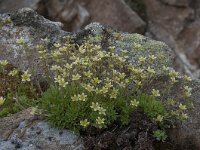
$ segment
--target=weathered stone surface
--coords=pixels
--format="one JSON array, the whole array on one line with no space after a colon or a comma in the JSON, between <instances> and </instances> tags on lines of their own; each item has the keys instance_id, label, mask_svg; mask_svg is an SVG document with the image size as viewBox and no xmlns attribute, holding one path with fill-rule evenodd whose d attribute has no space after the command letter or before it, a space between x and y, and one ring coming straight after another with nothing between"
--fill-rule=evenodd
<instances>
[{"instance_id":1,"label":"weathered stone surface","mask_svg":"<svg viewBox=\"0 0 200 150\"><path fill-rule=\"evenodd\" d=\"M38 59L37 61L38 56L36 52L30 53L29 57L25 56L21 50L23 48L16 43L17 39L22 38L23 38L26 43L28 47L32 47L40 42L42 38L49 38L50 41L49 44L50 45L56 41L57 41L61 40L63 36L68 35L68 33L66 32L61 30L61 24L47 20L41 16L39 16L36 12L31 9L27 8L24 8L15 13L14 13L9 17L8 15L4 14L0 15L0 24L2 24L1 28L0 39L0 49L1 47L0 54L0 59L6 59L16 66L21 70L25 70L30 67L33 69L35 65L36 66L39 65ZM4 22L9 19L13 20L11 24L4 25ZM40 71L38 70L37 74Z\"/></svg>"},{"instance_id":2,"label":"weathered stone surface","mask_svg":"<svg viewBox=\"0 0 200 150\"><path fill-rule=\"evenodd\" d=\"M200 80L194 80L196 81L192 81L189 86L193 88L192 90L192 94L191 98L194 106L194 108L190 109L188 115L189 113L189 119L187 123L183 125L173 129L170 129L170 139L176 144L175 147L181 150L199 150L200 148L200 108ZM180 90L176 89L176 93L177 92Z\"/></svg>"},{"instance_id":3,"label":"weathered stone surface","mask_svg":"<svg viewBox=\"0 0 200 150\"><path fill-rule=\"evenodd\" d=\"M161 52L166 59L166 63L170 63L170 57L173 57L172 53L168 46L161 42L157 42L138 34L121 33L114 30L112 28L95 23L89 25L83 30L73 35L60 29L59 23L52 22L46 19L39 15L31 9L25 8L27 9L22 9L15 13L11 14L11 16L5 15L1 15L1 25L7 19L11 18L12 24L7 25L3 25L1 29L0 42L0 59L6 59L14 65L22 70L26 70L27 68L31 68L35 70L36 75L40 75L42 70L42 69L36 66L40 65L38 62L38 53L36 49L30 52L29 53L29 58L20 51L21 47L15 42L19 38L23 38L28 45L28 47L33 47L40 43L42 38L48 38L48 46L50 49L54 42L63 42L66 35L70 35L78 45L85 41L85 39L91 39L91 41L97 39L94 43L101 45L103 49L107 50L109 46L116 46L116 51L127 50L131 53L130 59L134 58L134 46L137 44L141 44L146 51L145 55L149 55L149 51L153 53ZM161 64L156 64L161 67Z\"/></svg>"},{"instance_id":4,"label":"weathered stone surface","mask_svg":"<svg viewBox=\"0 0 200 150\"><path fill-rule=\"evenodd\" d=\"M12 150L16 149L21 150L37 150L35 149L50 150L81 150L84 148L82 142L81 138L72 132L67 130L61 130L54 128L53 128L45 122L39 119L38 116L35 116L31 114L31 109L27 109L14 115L13 116L0 119L0 149L3 150Z\"/></svg>"}]
</instances>

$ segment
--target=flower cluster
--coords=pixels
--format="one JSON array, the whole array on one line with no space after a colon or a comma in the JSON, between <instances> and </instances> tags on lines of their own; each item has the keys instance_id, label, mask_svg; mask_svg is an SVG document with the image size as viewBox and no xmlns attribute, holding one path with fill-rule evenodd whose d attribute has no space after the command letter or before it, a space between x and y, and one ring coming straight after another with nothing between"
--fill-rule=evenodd
<instances>
[{"instance_id":1,"label":"flower cluster","mask_svg":"<svg viewBox=\"0 0 200 150\"><path fill-rule=\"evenodd\" d=\"M187 107L185 103L178 102L172 103L172 99L168 108L164 101L165 93L168 93L171 88L178 83L180 79L184 79L187 82L192 80L186 76L183 77L178 73L161 62L162 68L157 65L163 58L162 53L156 55L153 53L146 55L144 51L142 51L142 45L139 43L134 43L133 50L124 50L111 46L105 50L99 45L93 45L88 40L79 45L74 42L70 37L66 37L64 44L56 43L54 45L50 52L49 52L44 44L42 44L37 46L39 56L41 63L45 66L43 77L47 77L51 89L41 98L48 97L47 102L44 99L44 105L43 109L48 109L52 122L58 123L65 127L84 128L91 126L101 128L105 127L117 119L123 122L125 118L129 118L131 112L138 107L143 105L137 96L144 93L157 100L162 101L165 106L167 111L171 111L167 115L159 114L154 115L152 119L157 122L162 122L171 117L172 116L182 116L182 118L188 118L186 113ZM159 87L150 87L156 78L163 75L166 76L168 80L165 82L170 86L163 90ZM29 82L33 76L27 69L21 76L22 82ZM187 97L191 96L192 89L184 84L181 88L184 96ZM16 70L9 71L9 76L14 77L20 73ZM16 41L20 45L25 45L25 41L21 38ZM0 61L0 65L6 65L7 61ZM146 85L149 85L148 90L144 90ZM130 58L132 52L135 58ZM48 41L48 39L43 39L44 43ZM50 94L48 92L50 91L54 91ZM51 101L49 97L53 97ZM170 104L174 103L174 107ZM95 41L99 39L92 39ZM169 98L167 102L169 103Z\"/></svg>"}]
</instances>

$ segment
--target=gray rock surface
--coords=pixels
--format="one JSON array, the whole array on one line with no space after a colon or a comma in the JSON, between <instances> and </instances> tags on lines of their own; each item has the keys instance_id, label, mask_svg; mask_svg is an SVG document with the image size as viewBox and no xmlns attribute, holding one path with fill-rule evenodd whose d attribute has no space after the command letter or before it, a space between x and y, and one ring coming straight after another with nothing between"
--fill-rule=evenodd
<instances>
[{"instance_id":1,"label":"gray rock surface","mask_svg":"<svg viewBox=\"0 0 200 150\"><path fill-rule=\"evenodd\" d=\"M191 82L189 86L192 87L192 94L191 99L194 106L194 108L190 109L188 113L189 117L188 121L184 124L177 127L169 130L170 138L175 144L175 148L182 150L199 150L200 148L200 107L200 80L195 80ZM175 93L177 93L180 90L178 89L177 88ZM173 94L175 95L177 94Z\"/></svg>"},{"instance_id":2,"label":"gray rock surface","mask_svg":"<svg viewBox=\"0 0 200 150\"><path fill-rule=\"evenodd\" d=\"M66 36L70 36L77 44L81 44L87 39L94 43L102 46L102 48L106 50L110 46L115 46L118 53L122 50L128 50L130 54L130 60L134 60L135 53L138 52L133 48L138 44L147 52L143 55L155 54L159 52L164 55L159 55L165 59L165 63L169 64L171 56L173 57L171 50L168 46L161 42L155 41L138 34L134 34L122 33L115 30L107 26L102 25L98 23L94 23L89 25L83 30L77 33L72 34L61 30L59 23L52 22L39 15L34 11L28 8L24 8L10 15L1 15L0 20L1 20L0 24L4 24L5 21L11 18L12 24L2 25L1 29L0 42L0 59L6 59L15 66L22 70L25 70L29 68L35 70L36 76L40 76L42 72L42 67L37 67L41 65L38 61L38 53L36 48L34 48L37 44L41 43L41 39L48 39L47 45L50 50L52 46L55 42L63 43ZM28 58L22 51L20 46L16 42L18 38L23 38L28 47L33 49L28 51ZM163 64L158 63L157 66L162 67Z\"/></svg>"},{"instance_id":3,"label":"gray rock surface","mask_svg":"<svg viewBox=\"0 0 200 150\"><path fill-rule=\"evenodd\" d=\"M31 114L31 109L27 109L14 115L13 116L0 119L0 150L16 150L14 149L21 150L40 150L38 149L47 150L80 150L84 149L81 138L79 136L72 132L67 130L61 130L51 127L50 125L43 121L37 116Z\"/></svg>"}]
</instances>

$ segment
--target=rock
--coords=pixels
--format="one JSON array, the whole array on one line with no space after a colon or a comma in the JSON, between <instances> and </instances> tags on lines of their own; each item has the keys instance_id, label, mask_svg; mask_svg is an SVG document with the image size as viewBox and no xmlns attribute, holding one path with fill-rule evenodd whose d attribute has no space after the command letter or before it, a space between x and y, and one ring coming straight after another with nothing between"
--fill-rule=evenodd
<instances>
[{"instance_id":1,"label":"rock","mask_svg":"<svg viewBox=\"0 0 200 150\"><path fill-rule=\"evenodd\" d=\"M105 0L98 1L100 0L73 0L69 2L68 1L64 1L50 0L46 5L46 10L47 8L49 18L53 20L59 21L64 23L65 27L65 30L74 32L78 31L91 22L98 22L109 25L119 30L128 32L132 32L143 33L145 29L145 22L133 11L121 0L113 0L109 1Z\"/></svg>"},{"instance_id":2,"label":"rock","mask_svg":"<svg viewBox=\"0 0 200 150\"><path fill-rule=\"evenodd\" d=\"M37 59L39 55L35 52L31 53L28 58L26 57L20 49L23 49L16 42L18 38L23 38L26 43L29 47L33 47L33 45L38 45L36 44L40 43L42 38L49 38L50 41L49 44L50 45L56 41L59 41L64 36L70 34L66 32L61 30L61 24L47 20L43 17L38 15L36 12L31 9L27 8L24 8L15 13L13 13L10 17L6 14L0 15L0 24L1 29L0 40L0 49L1 47L0 54L0 59L6 59L10 61L11 62L21 70L25 70L30 67L33 69L35 65L36 66L40 64L39 63ZM12 23L11 23L4 25L4 22L9 19L12 19ZM40 72L39 69L37 73ZM29 61L30 63L27 62Z\"/></svg>"},{"instance_id":3,"label":"rock","mask_svg":"<svg viewBox=\"0 0 200 150\"><path fill-rule=\"evenodd\" d=\"M173 129L170 129L169 133L170 135L170 139L176 144L175 147L181 150L199 150L200 148L200 138L199 140L200 134L200 109L200 80L195 80L191 82L189 86L193 88L191 97L194 107L195 108L190 109L188 115L189 113L189 119L187 123L181 126L179 126ZM176 89L177 91L178 93L178 89Z\"/></svg>"},{"instance_id":4,"label":"rock","mask_svg":"<svg viewBox=\"0 0 200 150\"><path fill-rule=\"evenodd\" d=\"M88 24L92 22L98 22L109 25L119 30L127 32L131 32L144 33L146 27L146 23L122 0L109 0L111 1L104 0L98 1L100 0L69 0L71 1L65 0L61 1L55 0L50 0L46 1L40 0L36 0L32 1L28 0L18 0L14 2L9 0L4 0L1 2L0 9L3 12L12 12L21 8L25 7L29 7L35 10L40 14L52 20L62 22L66 31L76 32L84 28Z\"/></svg>"},{"instance_id":5,"label":"rock","mask_svg":"<svg viewBox=\"0 0 200 150\"><path fill-rule=\"evenodd\" d=\"M36 76L40 77L43 70L43 67L35 67L41 65L38 61L38 52L34 46L41 42L41 38L48 38L48 44L49 50L55 42L64 42L64 38L69 35L78 45L85 41L85 39L90 39L97 44L101 45L104 49L108 49L109 46L115 46L117 51L125 49L129 51L130 54L132 50L134 50L134 45L138 44L142 45L146 51L145 55L149 55L150 53L154 53L161 52L165 58L169 58L170 59L165 59L167 64L172 56L173 58L171 51L168 46L161 42L157 42L138 34L131 34L118 32L109 27L95 23L89 25L83 30L75 34L68 33L62 30L59 23L52 22L39 15L31 9L26 8L18 11L14 13L9 16L4 14L0 16L1 20L0 24L4 24L9 18L12 20L12 24L2 25L1 29L0 40L0 59L6 59L15 66L22 70L26 70L27 68L31 68L35 70ZM28 47L33 47L33 50L28 54L29 58L20 51L21 47L16 42L18 38L23 38ZM130 59L134 58L134 54L130 55ZM162 64L157 64L158 66L162 67ZM96 42L95 38L91 38L96 36ZM106 42L104 42L106 38Z\"/></svg>"},{"instance_id":6,"label":"rock","mask_svg":"<svg viewBox=\"0 0 200 150\"><path fill-rule=\"evenodd\" d=\"M171 47L175 51L176 55L174 62L175 69L184 73L186 73L194 78L200 78L199 70L200 66L196 60L192 60L195 56L192 57L194 50L196 53L199 48L198 44L199 40L198 25L197 9L200 8L197 3L199 2L186 0L182 0L180 4L178 0L144 0L146 8L148 24L146 35L154 39L163 41ZM193 37L192 33L195 32ZM198 52L196 55L198 58Z\"/></svg>"},{"instance_id":7,"label":"rock","mask_svg":"<svg viewBox=\"0 0 200 150\"><path fill-rule=\"evenodd\" d=\"M29 7L35 10L39 9L38 8L38 2L39 4L40 0L14 0L16 1L8 0L1 0L0 3L0 11L1 13L5 12L4 13L8 12L10 13L14 12L19 9L26 7Z\"/></svg>"},{"instance_id":8,"label":"rock","mask_svg":"<svg viewBox=\"0 0 200 150\"><path fill-rule=\"evenodd\" d=\"M200 66L200 59L199 61L200 53L200 24L200 20L197 20L187 26L181 33L178 38L177 42L179 46L179 49L184 52L190 61L192 65L199 66Z\"/></svg>"},{"instance_id":9,"label":"rock","mask_svg":"<svg viewBox=\"0 0 200 150\"><path fill-rule=\"evenodd\" d=\"M171 5L181 7L188 7L191 1L192 0L160 0L163 2L169 5Z\"/></svg>"},{"instance_id":10,"label":"rock","mask_svg":"<svg viewBox=\"0 0 200 150\"><path fill-rule=\"evenodd\" d=\"M73 0L69 2L69 1L64 0L64 1L51 0L43 4L47 7L45 8L47 12L46 17L47 15L49 19L56 21L62 22L64 25L64 29L67 31L71 31L73 32L78 31L88 24L90 20L90 15L91 15L86 7L86 6L85 2L80 0L76 1Z\"/></svg>"},{"instance_id":11,"label":"rock","mask_svg":"<svg viewBox=\"0 0 200 150\"><path fill-rule=\"evenodd\" d=\"M165 35L166 33L170 35L175 39L176 39L177 35L183 30L185 25L193 18L194 13L193 9L189 8L178 8L169 6L162 3L158 0L144 0L146 8L147 13L148 21L154 25L158 26L167 33L159 32L153 32L150 27L150 32L152 32L155 36L159 35L163 37L163 39L160 38L160 40L162 40L166 42L169 41L164 39L167 35ZM178 15L173 15L176 14Z\"/></svg>"},{"instance_id":12,"label":"rock","mask_svg":"<svg viewBox=\"0 0 200 150\"><path fill-rule=\"evenodd\" d=\"M94 22L99 22L105 24L107 24L121 31L127 32L131 32L144 33L145 27L145 22L122 0L109 0L111 1L104 0L98 1L100 0L89 0L89 2L87 6L88 8L88 10L91 14L91 21Z\"/></svg>"},{"instance_id":13,"label":"rock","mask_svg":"<svg viewBox=\"0 0 200 150\"><path fill-rule=\"evenodd\" d=\"M84 149L81 138L72 132L67 130L60 130L52 127L48 124L40 119L38 116L32 115L31 114L31 109L27 109L10 117L5 117L7 118L0 119L0 149L3 150L12 150L16 149L21 150L34 150L38 149L47 150L80 150Z\"/></svg>"},{"instance_id":14,"label":"rock","mask_svg":"<svg viewBox=\"0 0 200 150\"><path fill-rule=\"evenodd\" d=\"M29 68L35 67L37 73L43 70L41 68L37 63L38 55L37 50L33 48L33 51L30 51L32 63L28 63L27 58L20 53L20 48L16 43L16 38L22 37L27 44L31 47L33 47L39 43L41 38L48 38L47 43L49 50L50 50L54 42L59 42L63 44L65 36L69 36L77 44L82 44L86 39L91 43L99 45L106 51L111 45L116 47L116 53L119 53L124 50L127 50L129 55L129 60L134 63L137 45L144 50L143 56L147 56L150 54L157 56L158 51L161 55L162 63L156 62L155 65L159 68L166 64L167 65L171 66L173 58L172 50L164 43L152 40L151 39L138 34L121 33L107 26L97 23L93 23L85 27L85 29L79 32L74 34L63 31L58 23L55 23L43 18L31 9L22 9L9 16L5 14L0 15L0 25L1 29L0 38L0 60L4 59L8 59L10 63L22 70ZM0 121L0 146L5 149L11 149L18 148L22 150L29 149L34 149L38 148L47 149L78 149L82 147L80 138L71 132L66 130L59 130L51 127L46 123L38 118L30 115L30 110L26 110L11 117L2 119ZM179 126L175 129L169 131L171 139L176 143L179 148L191 143L193 150L200 148L199 133L200 122L199 118L200 98L200 81L195 81L191 82L192 92L192 100L195 108L189 111L190 118L185 126ZM173 90L172 96L175 96L179 90L178 88ZM12 24L6 24L10 18L12 20ZM62 135L58 134L62 132ZM178 136L173 136L177 134Z\"/></svg>"}]
</instances>

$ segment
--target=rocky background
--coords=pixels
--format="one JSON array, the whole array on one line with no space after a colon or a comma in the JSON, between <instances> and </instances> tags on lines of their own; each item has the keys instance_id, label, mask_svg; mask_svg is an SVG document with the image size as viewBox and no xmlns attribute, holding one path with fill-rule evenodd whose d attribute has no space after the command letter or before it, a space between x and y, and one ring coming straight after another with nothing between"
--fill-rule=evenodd
<instances>
[{"instance_id":1,"label":"rocky background","mask_svg":"<svg viewBox=\"0 0 200 150\"><path fill-rule=\"evenodd\" d=\"M175 53L174 66L178 71L186 73L194 78L200 78L200 4L200 0L14 0L0 0L0 13L10 13L14 12L20 8L29 7L37 11L38 13L51 20L63 23L63 30L71 32L78 32L91 22L99 22L113 27L120 31L133 33L134 32L142 34L156 40L164 41L167 44L173 49Z\"/></svg>"}]
</instances>

